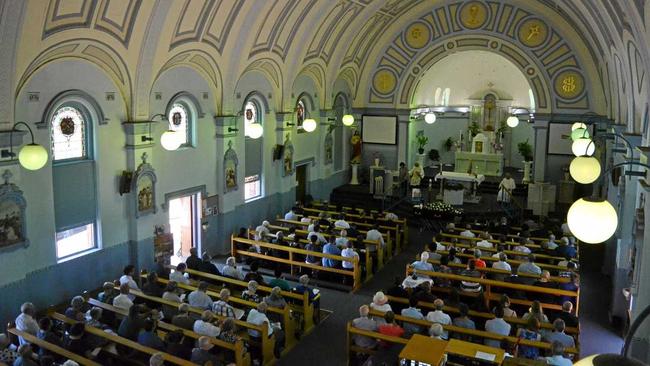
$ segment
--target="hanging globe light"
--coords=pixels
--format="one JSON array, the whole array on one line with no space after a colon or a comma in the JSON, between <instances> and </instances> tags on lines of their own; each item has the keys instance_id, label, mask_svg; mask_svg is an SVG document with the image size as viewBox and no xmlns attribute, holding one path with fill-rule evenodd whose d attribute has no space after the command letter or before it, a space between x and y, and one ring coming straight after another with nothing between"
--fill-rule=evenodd
<instances>
[{"instance_id":1,"label":"hanging globe light","mask_svg":"<svg viewBox=\"0 0 650 366\"><path fill-rule=\"evenodd\" d=\"M581 184L588 184L592 183L597 180L600 175L601 171L601 166L599 161L594 157L583 156L579 156L574 158L571 163L569 168L571 177L577 182Z\"/></svg>"},{"instance_id":2,"label":"hanging globe light","mask_svg":"<svg viewBox=\"0 0 650 366\"><path fill-rule=\"evenodd\" d=\"M613 365L620 366L644 366L645 364L641 362L628 358L618 354L602 354L600 355L593 355L582 359L573 364L575 366L609 366Z\"/></svg>"},{"instance_id":3,"label":"hanging globe light","mask_svg":"<svg viewBox=\"0 0 650 366\"><path fill-rule=\"evenodd\" d=\"M354 116L350 114L347 114L342 117L342 121L343 125L347 126L351 126L354 122Z\"/></svg>"},{"instance_id":4,"label":"hanging globe light","mask_svg":"<svg viewBox=\"0 0 650 366\"><path fill-rule=\"evenodd\" d=\"M427 124L432 124L436 122L437 117L435 113L431 112L425 114L424 119Z\"/></svg>"},{"instance_id":5,"label":"hanging globe light","mask_svg":"<svg viewBox=\"0 0 650 366\"><path fill-rule=\"evenodd\" d=\"M582 242L593 244L601 243L609 239L615 233L618 223L618 219L616 211L612 205L606 200L601 199L581 198L572 204L567 213L567 221L570 231Z\"/></svg>"},{"instance_id":6,"label":"hanging globe light","mask_svg":"<svg viewBox=\"0 0 650 366\"><path fill-rule=\"evenodd\" d=\"M590 138L582 138L575 140L572 144L572 151L575 156L592 156L595 151L595 145Z\"/></svg>"},{"instance_id":7,"label":"hanging globe light","mask_svg":"<svg viewBox=\"0 0 650 366\"><path fill-rule=\"evenodd\" d=\"M571 131L575 131L577 129L587 129L587 125L584 123L580 122L576 122L572 124Z\"/></svg>"},{"instance_id":8,"label":"hanging globe light","mask_svg":"<svg viewBox=\"0 0 650 366\"><path fill-rule=\"evenodd\" d=\"M519 119L516 116L512 115L511 116L507 118L506 123L509 127L513 128L517 127L519 123Z\"/></svg>"},{"instance_id":9,"label":"hanging globe light","mask_svg":"<svg viewBox=\"0 0 650 366\"><path fill-rule=\"evenodd\" d=\"M253 123L248 126L247 131L248 129L248 137L253 138L251 139L256 139L260 138L263 134L264 130L263 131L263 126L259 123Z\"/></svg>"},{"instance_id":10,"label":"hanging globe light","mask_svg":"<svg viewBox=\"0 0 650 366\"><path fill-rule=\"evenodd\" d=\"M590 136L589 131L584 128L577 128L571 132L571 139L574 141L580 138L589 138Z\"/></svg>"},{"instance_id":11,"label":"hanging globe light","mask_svg":"<svg viewBox=\"0 0 650 366\"><path fill-rule=\"evenodd\" d=\"M306 132L311 132L315 130L317 126L317 124L315 120L310 118L311 119L305 119L302 126Z\"/></svg>"},{"instance_id":12,"label":"hanging globe light","mask_svg":"<svg viewBox=\"0 0 650 366\"><path fill-rule=\"evenodd\" d=\"M173 130L166 130L161 136L160 140L161 144L165 150L172 151L177 150L181 146L181 142L179 136L177 132Z\"/></svg>"},{"instance_id":13,"label":"hanging globe light","mask_svg":"<svg viewBox=\"0 0 650 366\"><path fill-rule=\"evenodd\" d=\"M37 170L43 167L46 163L48 159L48 154L45 148L39 144L33 143L29 143L31 144L24 145L20 151L18 156L19 162L25 169L32 170Z\"/></svg>"}]
</instances>

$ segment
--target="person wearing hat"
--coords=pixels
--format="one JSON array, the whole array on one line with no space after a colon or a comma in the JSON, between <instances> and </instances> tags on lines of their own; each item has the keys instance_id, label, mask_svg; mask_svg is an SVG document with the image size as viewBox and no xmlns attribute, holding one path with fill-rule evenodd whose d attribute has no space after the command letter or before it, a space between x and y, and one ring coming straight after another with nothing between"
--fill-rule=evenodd
<instances>
[{"instance_id":1,"label":"person wearing hat","mask_svg":"<svg viewBox=\"0 0 650 366\"><path fill-rule=\"evenodd\" d=\"M188 296L188 302L190 306L206 310L211 308L213 301L206 293L208 289L208 282L201 281L198 285L197 289L191 292Z\"/></svg>"},{"instance_id":2,"label":"person wearing hat","mask_svg":"<svg viewBox=\"0 0 650 366\"><path fill-rule=\"evenodd\" d=\"M264 237L270 234L270 230L269 228L270 224L269 221L264 220L261 225L257 226L255 229L255 233L254 240L259 241L263 241Z\"/></svg>"},{"instance_id":3,"label":"person wearing hat","mask_svg":"<svg viewBox=\"0 0 650 366\"><path fill-rule=\"evenodd\" d=\"M368 306L373 310L378 311L384 313L388 311L393 311L389 303L388 305L388 299L382 291L377 291L373 297L372 303ZM382 316L375 316L374 319L379 323L383 324L384 320Z\"/></svg>"},{"instance_id":4,"label":"person wearing hat","mask_svg":"<svg viewBox=\"0 0 650 366\"><path fill-rule=\"evenodd\" d=\"M431 311L427 314L426 319L431 322L436 323L443 325L451 325L452 321L451 317L443 311L444 303L442 299L437 299L433 302L435 310ZM442 339L448 339L448 334L445 330L442 335Z\"/></svg>"},{"instance_id":5,"label":"person wearing hat","mask_svg":"<svg viewBox=\"0 0 650 366\"><path fill-rule=\"evenodd\" d=\"M212 365L219 365L221 364L217 356L210 351L215 346L211 342L210 338L206 336L201 336L198 340L197 344L197 348L193 348L190 361L193 363L200 365L204 365L209 362Z\"/></svg>"}]
</instances>

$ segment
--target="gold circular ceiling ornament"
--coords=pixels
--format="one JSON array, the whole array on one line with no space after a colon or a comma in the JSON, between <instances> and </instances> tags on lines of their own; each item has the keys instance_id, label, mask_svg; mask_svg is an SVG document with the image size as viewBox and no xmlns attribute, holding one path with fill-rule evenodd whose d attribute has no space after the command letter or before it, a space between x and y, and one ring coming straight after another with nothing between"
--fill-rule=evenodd
<instances>
[{"instance_id":1,"label":"gold circular ceiling ornament","mask_svg":"<svg viewBox=\"0 0 650 366\"><path fill-rule=\"evenodd\" d=\"M568 70L560 72L556 77L554 84L554 89L556 94L562 98L567 100L571 100L577 98L583 93L585 85L583 76L576 71L572 70Z\"/></svg>"},{"instance_id":2,"label":"gold circular ceiling ornament","mask_svg":"<svg viewBox=\"0 0 650 366\"><path fill-rule=\"evenodd\" d=\"M424 24L420 22L416 22L410 25L409 25L405 33L405 41L408 46L414 49L421 49L429 43L431 36L431 32L429 28Z\"/></svg>"},{"instance_id":3,"label":"gold circular ceiling ornament","mask_svg":"<svg viewBox=\"0 0 650 366\"><path fill-rule=\"evenodd\" d=\"M518 34L518 38L520 42L526 46L531 48L535 48L543 44L546 40L548 36L548 28L546 24L539 19L532 18L534 19L529 19L523 22L519 28Z\"/></svg>"},{"instance_id":4,"label":"gold circular ceiling ornament","mask_svg":"<svg viewBox=\"0 0 650 366\"><path fill-rule=\"evenodd\" d=\"M374 88L379 94L386 95L394 91L396 84L396 78L395 74L391 71L386 69L382 69L375 73L373 80L373 84Z\"/></svg>"},{"instance_id":5,"label":"gold circular ceiling ornament","mask_svg":"<svg viewBox=\"0 0 650 366\"><path fill-rule=\"evenodd\" d=\"M460 11L460 21L463 26L468 29L476 29L480 28L487 22L488 16L488 10L487 6L483 3L478 1L472 1L463 5Z\"/></svg>"}]
</instances>

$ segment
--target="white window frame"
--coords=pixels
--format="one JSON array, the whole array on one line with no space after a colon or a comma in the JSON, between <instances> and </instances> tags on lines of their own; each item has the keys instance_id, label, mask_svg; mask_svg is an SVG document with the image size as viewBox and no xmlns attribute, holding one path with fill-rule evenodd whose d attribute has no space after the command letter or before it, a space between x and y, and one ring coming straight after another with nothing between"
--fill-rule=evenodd
<instances>
[{"instance_id":1,"label":"white window frame","mask_svg":"<svg viewBox=\"0 0 650 366\"><path fill-rule=\"evenodd\" d=\"M262 178L261 174L254 174L256 175L249 176L244 178L244 202L250 202L259 199L263 197L263 189ZM248 187L252 184L256 184L258 187L258 194L253 196L248 197Z\"/></svg>"},{"instance_id":2,"label":"white window frame","mask_svg":"<svg viewBox=\"0 0 650 366\"><path fill-rule=\"evenodd\" d=\"M194 110L190 104L181 98L177 99L172 101L170 105L169 111L167 112L168 128L174 131L179 131L178 127L174 126L172 119L172 111L177 105L184 110L186 115L185 138L186 139L185 143L181 144L180 148L194 147L194 128L195 114Z\"/></svg>"},{"instance_id":3,"label":"white window frame","mask_svg":"<svg viewBox=\"0 0 650 366\"><path fill-rule=\"evenodd\" d=\"M84 107L76 102L64 102L56 107L49 120L50 136L50 153L52 156L52 163L55 164L68 163L93 159L92 158L92 149L90 135L91 137L92 120L90 115ZM81 156L68 158L56 158L54 142L54 133L55 129L54 122L54 118L62 108L72 108L81 116L83 125L82 130L82 141L83 147Z\"/></svg>"},{"instance_id":4,"label":"white window frame","mask_svg":"<svg viewBox=\"0 0 650 366\"><path fill-rule=\"evenodd\" d=\"M97 226L95 222L92 222L72 227L62 231L56 232L55 237L55 245L57 262L62 262L79 257L99 249L99 246L97 238ZM67 253L61 256L59 254L59 242L70 238L71 237L63 238L58 238L65 233L73 231L84 227L91 229L90 238L92 241L91 246L85 246L81 249Z\"/></svg>"}]
</instances>

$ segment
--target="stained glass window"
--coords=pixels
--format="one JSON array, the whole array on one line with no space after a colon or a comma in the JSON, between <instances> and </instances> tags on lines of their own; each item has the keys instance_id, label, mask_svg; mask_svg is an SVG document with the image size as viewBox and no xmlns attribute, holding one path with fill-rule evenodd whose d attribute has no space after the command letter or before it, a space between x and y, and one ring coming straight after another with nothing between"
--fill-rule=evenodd
<instances>
[{"instance_id":1,"label":"stained glass window","mask_svg":"<svg viewBox=\"0 0 650 366\"><path fill-rule=\"evenodd\" d=\"M191 131L189 125L189 120L190 116L188 110L184 104L178 103L174 103L169 111L168 117L169 123L169 128L174 131L179 132L179 137L181 141L181 146L187 145L190 141L190 135Z\"/></svg>"},{"instance_id":2,"label":"stained glass window","mask_svg":"<svg viewBox=\"0 0 650 366\"><path fill-rule=\"evenodd\" d=\"M296 107L296 126L301 127L302 127L304 121L307 117L306 116L306 110L304 102L301 100L299 100Z\"/></svg>"},{"instance_id":3,"label":"stained glass window","mask_svg":"<svg viewBox=\"0 0 650 366\"><path fill-rule=\"evenodd\" d=\"M69 106L63 106L56 111L52 118L51 135L53 161L67 160L72 159L83 159L87 157L86 138L86 122L84 116L79 109Z\"/></svg>"},{"instance_id":4,"label":"stained glass window","mask_svg":"<svg viewBox=\"0 0 650 366\"><path fill-rule=\"evenodd\" d=\"M245 106L244 115L244 122L245 136L249 136L250 129L250 125L254 123L259 123L258 116L258 109L256 104L252 101L248 101Z\"/></svg>"}]
</instances>

